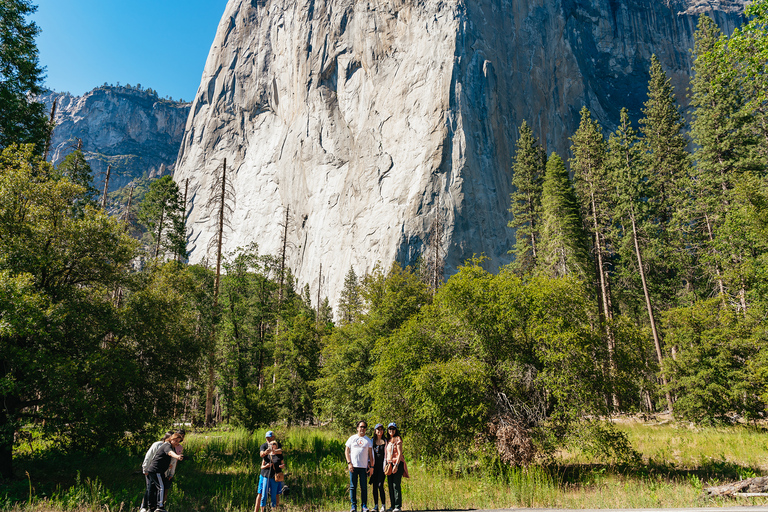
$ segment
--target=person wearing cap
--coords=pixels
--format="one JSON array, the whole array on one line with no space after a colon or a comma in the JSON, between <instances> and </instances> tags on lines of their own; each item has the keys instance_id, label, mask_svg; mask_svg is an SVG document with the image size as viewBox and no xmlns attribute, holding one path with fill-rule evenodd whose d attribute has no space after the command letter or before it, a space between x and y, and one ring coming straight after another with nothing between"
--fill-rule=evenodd
<instances>
[{"instance_id":1,"label":"person wearing cap","mask_svg":"<svg viewBox=\"0 0 768 512\"><path fill-rule=\"evenodd\" d=\"M367 425L365 421L359 421L357 424L357 433L353 435L347 440L345 450L345 457L348 468L350 480L350 490L351 512L357 512L356 489L359 483L362 507L362 512L368 512L367 503L367 476L372 475L373 471L373 460L374 462L372 440L366 435Z\"/></svg>"},{"instance_id":2,"label":"person wearing cap","mask_svg":"<svg viewBox=\"0 0 768 512\"><path fill-rule=\"evenodd\" d=\"M401 480L405 472L405 465L403 455L403 445L402 438L396 423L393 422L388 424L387 430L388 430L385 461L393 465L392 473L387 478L390 497L391 508L391 512L401 512L402 506L402 499Z\"/></svg>"},{"instance_id":3,"label":"person wearing cap","mask_svg":"<svg viewBox=\"0 0 768 512\"><path fill-rule=\"evenodd\" d=\"M384 467L386 440L384 426L380 423L374 427L374 436L372 440L374 457L373 472L370 481L372 485L373 491L374 512L386 512L386 495L384 487L385 478ZM381 501L381 507L380 511L378 509L379 497Z\"/></svg>"},{"instance_id":4,"label":"person wearing cap","mask_svg":"<svg viewBox=\"0 0 768 512\"><path fill-rule=\"evenodd\" d=\"M267 441L260 446L260 456L262 460L257 497L254 512L258 512L260 508L266 507L267 494L272 494L272 502L273 508L279 505L279 483L275 481L276 467L284 468L282 446L276 439L273 431L267 431L265 437Z\"/></svg>"}]
</instances>

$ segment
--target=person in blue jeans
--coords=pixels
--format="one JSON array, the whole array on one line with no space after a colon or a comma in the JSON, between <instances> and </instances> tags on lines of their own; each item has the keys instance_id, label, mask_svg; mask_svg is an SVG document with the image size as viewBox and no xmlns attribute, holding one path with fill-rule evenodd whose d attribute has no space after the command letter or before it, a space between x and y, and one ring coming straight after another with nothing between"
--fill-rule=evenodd
<instances>
[{"instance_id":1,"label":"person in blue jeans","mask_svg":"<svg viewBox=\"0 0 768 512\"><path fill-rule=\"evenodd\" d=\"M254 512L259 512L260 509L266 507L267 501L267 495L271 493L271 500L272 508L278 507L280 495L282 491L283 483L276 480L276 475L281 472L285 466L283 458L283 451L281 445L275 438L273 430L266 433L266 442L260 446L260 455L262 459L260 475L258 486L258 493Z\"/></svg>"},{"instance_id":2,"label":"person in blue jeans","mask_svg":"<svg viewBox=\"0 0 768 512\"><path fill-rule=\"evenodd\" d=\"M366 435L367 425L365 421L359 421L357 424L357 433L353 435L347 440L345 450L345 457L347 462L350 480L350 490L351 512L357 512L356 489L359 484L361 498L362 512L368 512L367 503L367 477L373 473L373 461L374 461L372 440Z\"/></svg>"}]
</instances>

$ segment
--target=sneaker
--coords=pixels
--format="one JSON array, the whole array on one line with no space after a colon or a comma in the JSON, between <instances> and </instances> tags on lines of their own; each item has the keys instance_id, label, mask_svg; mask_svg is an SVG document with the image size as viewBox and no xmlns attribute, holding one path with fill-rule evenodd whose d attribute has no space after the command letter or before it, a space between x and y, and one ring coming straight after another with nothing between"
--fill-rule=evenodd
<instances>
[{"instance_id":1,"label":"sneaker","mask_svg":"<svg viewBox=\"0 0 768 512\"><path fill-rule=\"evenodd\" d=\"M364 506L362 509L362 512L369 512L369 509L368 508Z\"/></svg>"},{"instance_id":2,"label":"sneaker","mask_svg":"<svg viewBox=\"0 0 768 512\"><path fill-rule=\"evenodd\" d=\"M401 509L399 507L395 507L392 511L393 512L401 512Z\"/></svg>"},{"instance_id":3,"label":"sneaker","mask_svg":"<svg viewBox=\"0 0 768 512\"><path fill-rule=\"evenodd\" d=\"M384 505L382 505L380 509L380 512L386 512L386 509Z\"/></svg>"},{"instance_id":4,"label":"sneaker","mask_svg":"<svg viewBox=\"0 0 768 512\"><path fill-rule=\"evenodd\" d=\"M356 506L355 508L354 506L352 507L350 512L357 512Z\"/></svg>"},{"instance_id":5,"label":"sneaker","mask_svg":"<svg viewBox=\"0 0 768 512\"><path fill-rule=\"evenodd\" d=\"M146 508L142 508L138 511L141 512L148 512L148 511Z\"/></svg>"}]
</instances>

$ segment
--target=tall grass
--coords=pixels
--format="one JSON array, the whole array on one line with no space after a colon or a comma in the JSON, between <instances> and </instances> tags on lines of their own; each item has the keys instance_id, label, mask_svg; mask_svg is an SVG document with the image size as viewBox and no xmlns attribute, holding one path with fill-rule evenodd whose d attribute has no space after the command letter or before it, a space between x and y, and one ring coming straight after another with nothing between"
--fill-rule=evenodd
<instances>
[{"instance_id":1,"label":"tall grass","mask_svg":"<svg viewBox=\"0 0 768 512\"><path fill-rule=\"evenodd\" d=\"M741 427L700 431L670 426L626 425L620 426L643 455L646 463L638 467L609 466L576 449L561 453L555 463L519 468L499 467L496 463L473 460L435 461L408 457L410 479L403 479L404 505L407 510L457 510L523 507L608 508L686 507L696 506L765 505L768 501L758 497L739 501L704 498L702 490L706 485L761 473L768 462L768 450L763 432ZM94 456L61 453L43 445L19 450L15 459L21 475L27 470L31 478L14 481L0 490L0 511L29 512L68 511L136 511L145 485L140 466L143 454L107 449ZM250 512L255 502L259 468L259 447L264 441L264 430L251 435L243 430L222 430L188 435L184 444L186 460L179 464L176 480L167 502L171 512ZM286 481L292 492L282 503L287 512L307 512L348 509L348 478L343 454L344 440L329 431L311 428L294 428L277 433L286 453Z\"/></svg>"}]
</instances>

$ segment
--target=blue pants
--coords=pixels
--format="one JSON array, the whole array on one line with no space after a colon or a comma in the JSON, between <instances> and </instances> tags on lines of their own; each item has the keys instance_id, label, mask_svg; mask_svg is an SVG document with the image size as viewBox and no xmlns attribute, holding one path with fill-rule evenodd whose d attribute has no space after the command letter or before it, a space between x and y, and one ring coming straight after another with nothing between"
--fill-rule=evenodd
<instances>
[{"instance_id":1,"label":"blue pants","mask_svg":"<svg viewBox=\"0 0 768 512\"><path fill-rule=\"evenodd\" d=\"M272 507L277 507L277 496L281 491L283 486L283 482L278 482L271 478L267 478L263 476L260 476L258 488L258 493L261 494L261 501L260 506L265 507L267 503L267 494L271 494L271 503Z\"/></svg>"},{"instance_id":2,"label":"blue pants","mask_svg":"<svg viewBox=\"0 0 768 512\"><path fill-rule=\"evenodd\" d=\"M356 509L357 504L356 499L356 488L359 479L359 485L361 492L362 509L367 509L367 468L355 468L349 472L350 478L350 497L352 509Z\"/></svg>"}]
</instances>

